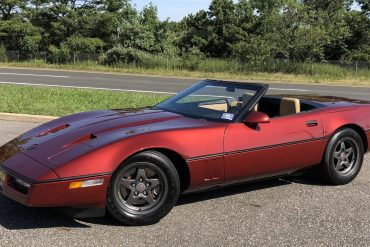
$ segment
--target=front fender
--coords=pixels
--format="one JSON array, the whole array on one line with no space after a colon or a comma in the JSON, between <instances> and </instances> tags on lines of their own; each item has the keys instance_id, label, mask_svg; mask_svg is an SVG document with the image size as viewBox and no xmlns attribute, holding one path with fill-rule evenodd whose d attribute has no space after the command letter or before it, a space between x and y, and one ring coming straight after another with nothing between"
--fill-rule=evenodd
<instances>
[{"instance_id":1,"label":"front fender","mask_svg":"<svg viewBox=\"0 0 370 247\"><path fill-rule=\"evenodd\" d=\"M171 150L179 154L185 159L223 152L223 142L224 128L205 128L194 130L173 130L139 134L116 140L114 142L106 144L106 138L96 138L89 144L92 148L75 159L64 163L62 159L54 161L53 170L62 178L78 176L83 176L95 174L104 174L114 172L121 163L129 157L141 151L151 149L166 149ZM64 157L69 157L67 152Z\"/></svg>"}]
</instances>

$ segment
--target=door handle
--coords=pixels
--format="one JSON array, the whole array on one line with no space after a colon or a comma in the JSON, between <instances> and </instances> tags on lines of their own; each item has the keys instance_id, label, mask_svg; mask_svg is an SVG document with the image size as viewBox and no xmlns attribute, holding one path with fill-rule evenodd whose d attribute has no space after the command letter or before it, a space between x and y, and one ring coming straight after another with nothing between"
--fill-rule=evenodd
<instances>
[{"instance_id":1,"label":"door handle","mask_svg":"<svg viewBox=\"0 0 370 247\"><path fill-rule=\"evenodd\" d=\"M306 124L307 127L313 127L318 126L318 124L317 120L309 120L311 121L307 121Z\"/></svg>"}]
</instances>

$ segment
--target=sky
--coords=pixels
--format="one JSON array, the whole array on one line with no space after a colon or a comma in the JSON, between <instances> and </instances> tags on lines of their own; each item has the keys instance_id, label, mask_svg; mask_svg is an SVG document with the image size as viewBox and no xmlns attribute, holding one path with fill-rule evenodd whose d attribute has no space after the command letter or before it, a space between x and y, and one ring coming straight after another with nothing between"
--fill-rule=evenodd
<instances>
[{"instance_id":1,"label":"sky","mask_svg":"<svg viewBox=\"0 0 370 247\"><path fill-rule=\"evenodd\" d=\"M137 9L141 10L143 7L151 2L158 7L159 17L161 20L165 20L168 16L171 20L176 21L181 20L182 18L191 13L195 13L202 9L207 10L211 1L212 0L172 0L174 1L168 0L132 0L132 4L136 5Z\"/></svg>"},{"instance_id":2,"label":"sky","mask_svg":"<svg viewBox=\"0 0 370 247\"><path fill-rule=\"evenodd\" d=\"M151 2L158 7L158 15L161 20L165 20L169 17L172 21L179 21L184 17L191 13L195 14L197 12L202 9L208 10L211 0L172 0L174 1L168 0L131 0L132 3L138 10L142 10L143 7ZM355 3L352 7L358 10L359 6Z\"/></svg>"}]
</instances>

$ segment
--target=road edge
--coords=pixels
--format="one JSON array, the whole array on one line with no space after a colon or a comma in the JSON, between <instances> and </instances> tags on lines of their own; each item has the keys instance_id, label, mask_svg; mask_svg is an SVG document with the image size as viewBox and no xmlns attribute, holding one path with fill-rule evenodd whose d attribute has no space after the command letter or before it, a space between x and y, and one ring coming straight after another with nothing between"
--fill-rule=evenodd
<instances>
[{"instance_id":1,"label":"road edge","mask_svg":"<svg viewBox=\"0 0 370 247\"><path fill-rule=\"evenodd\" d=\"M47 122L52 120L57 119L57 117L49 116L34 115L24 114L6 113L1 113L0 111L0 120L11 121L27 122L34 123L42 123Z\"/></svg>"}]
</instances>

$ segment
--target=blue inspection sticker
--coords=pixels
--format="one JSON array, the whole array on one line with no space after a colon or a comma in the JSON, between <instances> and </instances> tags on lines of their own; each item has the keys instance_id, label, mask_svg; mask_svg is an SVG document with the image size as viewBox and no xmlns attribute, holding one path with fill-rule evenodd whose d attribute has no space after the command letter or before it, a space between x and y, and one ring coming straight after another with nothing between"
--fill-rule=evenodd
<instances>
[{"instance_id":1,"label":"blue inspection sticker","mask_svg":"<svg viewBox=\"0 0 370 247\"><path fill-rule=\"evenodd\" d=\"M222 114L221 119L232 120L233 120L234 116L234 114L227 113L223 113L223 116Z\"/></svg>"}]
</instances>

